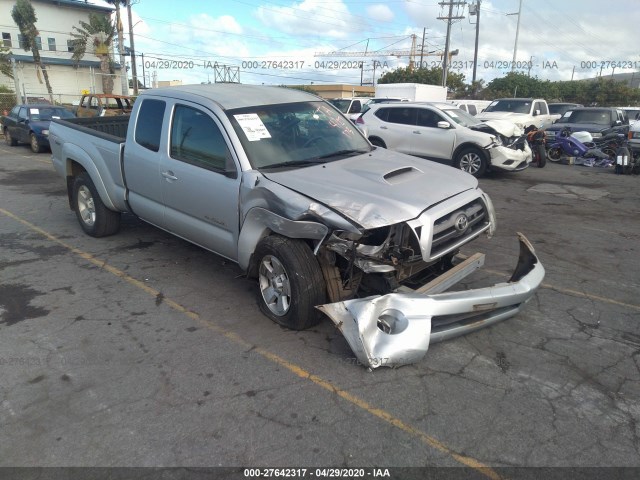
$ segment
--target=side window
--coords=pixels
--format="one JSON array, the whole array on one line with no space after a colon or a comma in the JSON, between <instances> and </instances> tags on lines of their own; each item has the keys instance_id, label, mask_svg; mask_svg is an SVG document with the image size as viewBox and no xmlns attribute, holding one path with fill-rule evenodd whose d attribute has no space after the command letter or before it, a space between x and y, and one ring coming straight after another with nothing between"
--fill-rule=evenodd
<instances>
[{"instance_id":1,"label":"side window","mask_svg":"<svg viewBox=\"0 0 640 480\"><path fill-rule=\"evenodd\" d=\"M90 98L89 96L86 96L82 98L81 103L81 107L84 108L89 108L89 104Z\"/></svg>"},{"instance_id":2,"label":"side window","mask_svg":"<svg viewBox=\"0 0 640 480\"><path fill-rule=\"evenodd\" d=\"M158 152L159 150L163 119L166 105L164 101L152 99L143 100L137 117L135 136L136 143L152 151Z\"/></svg>"},{"instance_id":3,"label":"side window","mask_svg":"<svg viewBox=\"0 0 640 480\"><path fill-rule=\"evenodd\" d=\"M25 107L21 107L18 114L18 119L20 120L24 120L28 119L27 109Z\"/></svg>"},{"instance_id":4,"label":"side window","mask_svg":"<svg viewBox=\"0 0 640 480\"><path fill-rule=\"evenodd\" d=\"M224 171L230 155L226 142L220 130L212 118L203 112L193 108L177 104L174 111L172 123L170 143L170 154L172 158L207 169L217 171Z\"/></svg>"},{"instance_id":5,"label":"side window","mask_svg":"<svg viewBox=\"0 0 640 480\"><path fill-rule=\"evenodd\" d=\"M444 119L434 112L430 110L426 109L419 109L417 113L417 124L420 126L426 127L437 128L438 121L444 121Z\"/></svg>"},{"instance_id":6,"label":"side window","mask_svg":"<svg viewBox=\"0 0 640 480\"><path fill-rule=\"evenodd\" d=\"M468 112L468 113L475 116L478 113L475 105L471 104L469 104L468 106L467 104Z\"/></svg>"},{"instance_id":7,"label":"side window","mask_svg":"<svg viewBox=\"0 0 640 480\"><path fill-rule=\"evenodd\" d=\"M90 108L96 110L97 110L99 105L97 97L90 97Z\"/></svg>"},{"instance_id":8,"label":"side window","mask_svg":"<svg viewBox=\"0 0 640 480\"><path fill-rule=\"evenodd\" d=\"M19 106L15 106L11 111L10 116L14 117L18 117L18 115L20 108Z\"/></svg>"},{"instance_id":9,"label":"side window","mask_svg":"<svg viewBox=\"0 0 640 480\"><path fill-rule=\"evenodd\" d=\"M405 108L393 108L389 109L388 118L388 122L401 124L412 125L416 125L417 113L417 109L413 108L403 107Z\"/></svg>"},{"instance_id":10,"label":"side window","mask_svg":"<svg viewBox=\"0 0 640 480\"><path fill-rule=\"evenodd\" d=\"M390 109L386 108L380 108L374 112L374 115L380 119L381 120L386 122L388 117L388 113Z\"/></svg>"},{"instance_id":11,"label":"side window","mask_svg":"<svg viewBox=\"0 0 640 480\"><path fill-rule=\"evenodd\" d=\"M542 102L535 102L534 107L534 113L537 109L539 111L541 115L545 115L548 114L548 110L546 104Z\"/></svg>"},{"instance_id":12,"label":"side window","mask_svg":"<svg viewBox=\"0 0 640 480\"><path fill-rule=\"evenodd\" d=\"M354 100L352 103L348 113L360 113L361 111L361 102L358 100Z\"/></svg>"}]
</instances>

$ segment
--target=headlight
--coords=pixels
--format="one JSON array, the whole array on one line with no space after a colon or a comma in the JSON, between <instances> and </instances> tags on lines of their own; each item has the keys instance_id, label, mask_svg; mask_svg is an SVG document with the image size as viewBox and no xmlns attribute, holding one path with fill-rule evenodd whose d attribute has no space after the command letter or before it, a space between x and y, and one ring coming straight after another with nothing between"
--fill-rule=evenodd
<instances>
[{"instance_id":1,"label":"headlight","mask_svg":"<svg viewBox=\"0 0 640 480\"><path fill-rule=\"evenodd\" d=\"M48 129L44 129L43 131L42 129L42 134L46 136L50 135L49 134L49 130Z\"/></svg>"},{"instance_id":2,"label":"headlight","mask_svg":"<svg viewBox=\"0 0 640 480\"><path fill-rule=\"evenodd\" d=\"M602 137L602 134L600 133L592 133L592 138L598 138Z\"/></svg>"}]
</instances>

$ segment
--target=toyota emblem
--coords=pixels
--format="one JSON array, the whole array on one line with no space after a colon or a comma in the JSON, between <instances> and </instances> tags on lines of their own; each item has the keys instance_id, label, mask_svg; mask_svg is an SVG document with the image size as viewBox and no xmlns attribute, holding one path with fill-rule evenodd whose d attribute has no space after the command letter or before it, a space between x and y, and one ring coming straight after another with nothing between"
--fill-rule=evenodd
<instances>
[{"instance_id":1,"label":"toyota emblem","mask_svg":"<svg viewBox=\"0 0 640 480\"><path fill-rule=\"evenodd\" d=\"M461 214L456 218L455 223L455 229L460 233L462 233L466 231L468 227L468 218L465 214Z\"/></svg>"}]
</instances>

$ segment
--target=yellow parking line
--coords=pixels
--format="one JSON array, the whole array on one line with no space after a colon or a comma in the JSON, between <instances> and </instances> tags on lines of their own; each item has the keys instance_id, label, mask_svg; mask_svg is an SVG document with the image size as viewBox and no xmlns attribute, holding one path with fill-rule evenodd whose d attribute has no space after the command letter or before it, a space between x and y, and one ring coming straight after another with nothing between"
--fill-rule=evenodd
<instances>
[{"instance_id":1,"label":"yellow parking line","mask_svg":"<svg viewBox=\"0 0 640 480\"><path fill-rule=\"evenodd\" d=\"M264 358L273 362L301 378L306 379L318 386L332 393L390 425L418 439L427 445L442 453L447 454L461 464L473 469L493 480L500 480L502 477L490 467L475 459L457 453L440 441L396 417L387 411L374 406L359 397L339 388L331 382L309 372L303 368L263 348L259 347L252 350ZM58 244L87 261L103 269L154 297L161 295L159 291L132 277L123 271L109 265L104 261L92 255L64 242L48 232L0 207L0 212L40 234L49 240ZM198 313L192 311L167 297L163 297L163 303L175 310L184 314L209 329L224 336L224 337L245 348L250 348L254 346L234 332L221 327L200 317Z\"/></svg>"}]
</instances>

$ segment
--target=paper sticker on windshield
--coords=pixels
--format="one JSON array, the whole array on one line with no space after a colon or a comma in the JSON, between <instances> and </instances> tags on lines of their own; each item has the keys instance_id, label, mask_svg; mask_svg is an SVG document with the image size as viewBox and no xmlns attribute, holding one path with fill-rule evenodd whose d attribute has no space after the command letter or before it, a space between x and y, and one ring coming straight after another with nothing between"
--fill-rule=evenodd
<instances>
[{"instance_id":1,"label":"paper sticker on windshield","mask_svg":"<svg viewBox=\"0 0 640 480\"><path fill-rule=\"evenodd\" d=\"M272 138L266 127L257 114L253 113L251 114L244 114L234 115L235 118L249 141L258 141L263 138Z\"/></svg>"},{"instance_id":2,"label":"paper sticker on windshield","mask_svg":"<svg viewBox=\"0 0 640 480\"><path fill-rule=\"evenodd\" d=\"M572 113L572 111L570 111L566 112L563 116L564 117L570 117Z\"/></svg>"},{"instance_id":3,"label":"paper sticker on windshield","mask_svg":"<svg viewBox=\"0 0 640 480\"><path fill-rule=\"evenodd\" d=\"M29 109L31 114L34 115L38 115L39 113L39 109L37 108L31 108Z\"/></svg>"}]
</instances>

